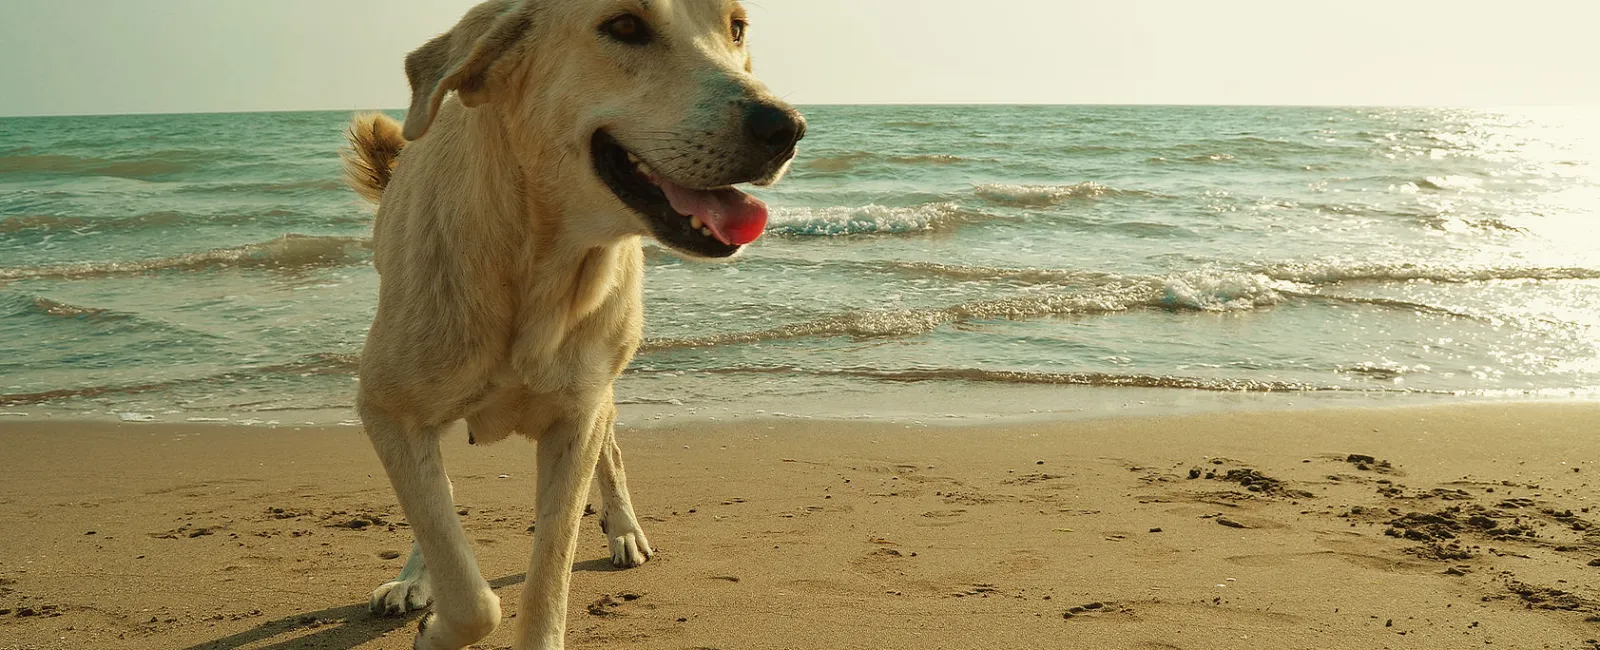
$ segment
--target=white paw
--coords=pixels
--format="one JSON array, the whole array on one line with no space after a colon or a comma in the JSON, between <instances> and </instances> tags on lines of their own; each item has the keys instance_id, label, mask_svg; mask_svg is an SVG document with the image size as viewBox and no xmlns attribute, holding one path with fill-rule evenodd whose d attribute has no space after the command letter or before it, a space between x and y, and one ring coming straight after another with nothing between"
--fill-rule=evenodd
<instances>
[{"instance_id":1,"label":"white paw","mask_svg":"<svg viewBox=\"0 0 1600 650\"><path fill-rule=\"evenodd\" d=\"M655 553L635 518L627 515L612 515L608 513L602 521L602 529L606 534L610 547L613 565L619 568L634 568L644 564Z\"/></svg>"},{"instance_id":2,"label":"white paw","mask_svg":"<svg viewBox=\"0 0 1600 650\"><path fill-rule=\"evenodd\" d=\"M426 608L432 601L431 589L426 574L408 579L402 579L387 583L379 587L372 593L369 608L372 613L382 616L401 616Z\"/></svg>"}]
</instances>

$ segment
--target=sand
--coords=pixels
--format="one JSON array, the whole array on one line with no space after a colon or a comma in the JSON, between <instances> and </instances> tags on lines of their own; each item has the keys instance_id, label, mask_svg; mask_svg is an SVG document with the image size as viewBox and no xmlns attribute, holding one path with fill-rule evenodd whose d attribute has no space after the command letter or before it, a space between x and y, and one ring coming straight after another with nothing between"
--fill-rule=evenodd
<instances>
[{"instance_id":1,"label":"sand","mask_svg":"<svg viewBox=\"0 0 1600 650\"><path fill-rule=\"evenodd\" d=\"M568 647L662 649L827 648L1584 648L1600 633L1600 549L1600 484L1600 405L1578 403L1284 411L993 425L971 429L880 424L751 420L626 431L621 435L637 505L659 556L639 570L613 571L593 518L587 519L573 586ZM415 619L375 619L365 611L366 593L399 570L410 535L359 429L261 429L187 425L0 421L0 649L409 649ZM531 543L532 446L515 440L489 449L467 447L463 433L446 444L461 509L486 573L513 612ZM509 645L505 624L481 648Z\"/></svg>"}]
</instances>

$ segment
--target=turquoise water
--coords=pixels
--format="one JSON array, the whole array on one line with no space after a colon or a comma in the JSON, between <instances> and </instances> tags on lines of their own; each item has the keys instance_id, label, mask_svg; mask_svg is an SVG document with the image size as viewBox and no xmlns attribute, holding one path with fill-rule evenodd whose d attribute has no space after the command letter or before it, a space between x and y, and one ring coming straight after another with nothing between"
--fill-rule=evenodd
<instances>
[{"instance_id":1,"label":"turquoise water","mask_svg":"<svg viewBox=\"0 0 1600 650\"><path fill-rule=\"evenodd\" d=\"M1106 107L829 107L806 108L812 127L790 179L760 194L775 207L770 233L736 265L695 265L652 251L646 293L649 343L619 387L622 400L695 408L735 405L760 394L815 399L842 391L858 397L972 385L1135 386L1160 391L1324 391L1529 396L1592 395L1600 383L1600 117L1593 112L1388 109ZM0 119L0 411L140 412L164 419L209 416L295 420L349 416L357 354L374 309L377 279L369 260L370 211L338 181L345 113Z\"/></svg>"}]
</instances>

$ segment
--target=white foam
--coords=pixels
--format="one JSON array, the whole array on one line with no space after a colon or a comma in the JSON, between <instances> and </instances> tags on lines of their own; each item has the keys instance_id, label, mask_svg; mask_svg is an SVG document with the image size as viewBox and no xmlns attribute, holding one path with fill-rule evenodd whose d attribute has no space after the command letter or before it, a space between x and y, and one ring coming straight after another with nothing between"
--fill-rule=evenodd
<instances>
[{"instance_id":1,"label":"white foam","mask_svg":"<svg viewBox=\"0 0 1600 650\"><path fill-rule=\"evenodd\" d=\"M908 207L888 207L875 204L859 207L831 207L819 208L799 207L775 208L772 212L772 222L768 229L769 234L784 236L833 236L912 233L936 230L960 214L959 206L947 202Z\"/></svg>"},{"instance_id":2,"label":"white foam","mask_svg":"<svg viewBox=\"0 0 1600 650\"><path fill-rule=\"evenodd\" d=\"M1276 265L1262 269L1263 273L1275 279L1311 284L1327 284L1360 281L1413 281L1418 280L1449 283L1503 280L1567 280L1600 279L1600 270L1574 267L1480 267L1403 263L1325 261Z\"/></svg>"},{"instance_id":3,"label":"white foam","mask_svg":"<svg viewBox=\"0 0 1600 650\"><path fill-rule=\"evenodd\" d=\"M1085 182L1071 185L1035 185L989 184L978 186L974 193L980 198L996 204L1012 207L1049 207L1069 200L1085 198L1096 198L1118 192L1107 186L1092 182Z\"/></svg>"},{"instance_id":4,"label":"white foam","mask_svg":"<svg viewBox=\"0 0 1600 650\"><path fill-rule=\"evenodd\" d=\"M1431 176L1416 184L1422 188L1436 190L1472 191L1481 189L1485 182L1481 179L1460 175L1445 175L1443 176Z\"/></svg>"},{"instance_id":5,"label":"white foam","mask_svg":"<svg viewBox=\"0 0 1600 650\"><path fill-rule=\"evenodd\" d=\"M1282 291L1291 288L1288 283L1257 274L1192 272L1164 279L1161 302L1163 306L1209 312L1242 311L1280 304L1286 299Z\"/></svg>"},{"instance_id":6,"label":"white foam","mask_svg":"<svg viewBox=\"0 0 1600 650\"><path fill-rule=\"evenodd\" d=\"M153 260L92 263L77 263L37 267L0 268L0 280L18 280L48 278L76 278L134 274L171 270L195 270L215 268L298 268L352 264L368 259L372 240L362 237L310 236L290 233L271 240L240 246Z\"/></svg>"}]
</instances>

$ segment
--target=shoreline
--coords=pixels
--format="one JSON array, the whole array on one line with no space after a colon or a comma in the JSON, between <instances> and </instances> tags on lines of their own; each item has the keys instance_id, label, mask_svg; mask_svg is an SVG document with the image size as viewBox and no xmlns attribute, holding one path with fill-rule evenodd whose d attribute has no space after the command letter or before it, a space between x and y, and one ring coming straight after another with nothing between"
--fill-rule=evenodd
<instances>
[{"instance_id":1,"label":"shoreline","mask_svg":"<svg viewBox=\"0 0 1600 650\"><path fill-rule=\"evenodd\" d=\"M638 570L612 571L592 520L585 520L569 613L569 647L720 648L866 647L897 648L1062 647L1061 638L1087 639L1096 648L1298 648L1581 647L1600 630L1600 515L1600 430L1600 402L1570 402L1262 410L947 426L881 422L753 419L657 424L620 433L640 517L662 555ZM12 531L0 555L1 650L80 648L170 649L409 648L415 621L372 619L364 611L365 594L398 570L410 538L365 438L351 427L280 429L202 424L133 424L0 419L0 439L14 465L0 475L0 524ZM532 445L514 441L477 449L453 433L444 442L470 539L510 613L531 542ZM510 642L505 625L482 647L501 648Z\"/></svg>"},{"instance_id":2,"label":"shoreline","mask_svg":"<svg viewBox=\"0 0 1600 650\"><path fill-rule=\"evenodd\" d=\"M950 380L936 381L820 382L813 377L773 382L752 389L722 377L692 375L657 384L625 383L617 399L621 427L647 429L723 421L869 422L953 427L1138 417L1172 417L1237 412L1449 406L1596 403L1600 396L1587 389L1458 394L1367 390L1285 391L1218 391L1181 388L1013 384ZM112 403L100 398L76 398L69 402L0 405L0 423L74 422L185 425L219 424L260 428L360 427L354 406L289 407L260 410L186 407L167 402L157 401Z\"/></svg>"}]
</instances>

